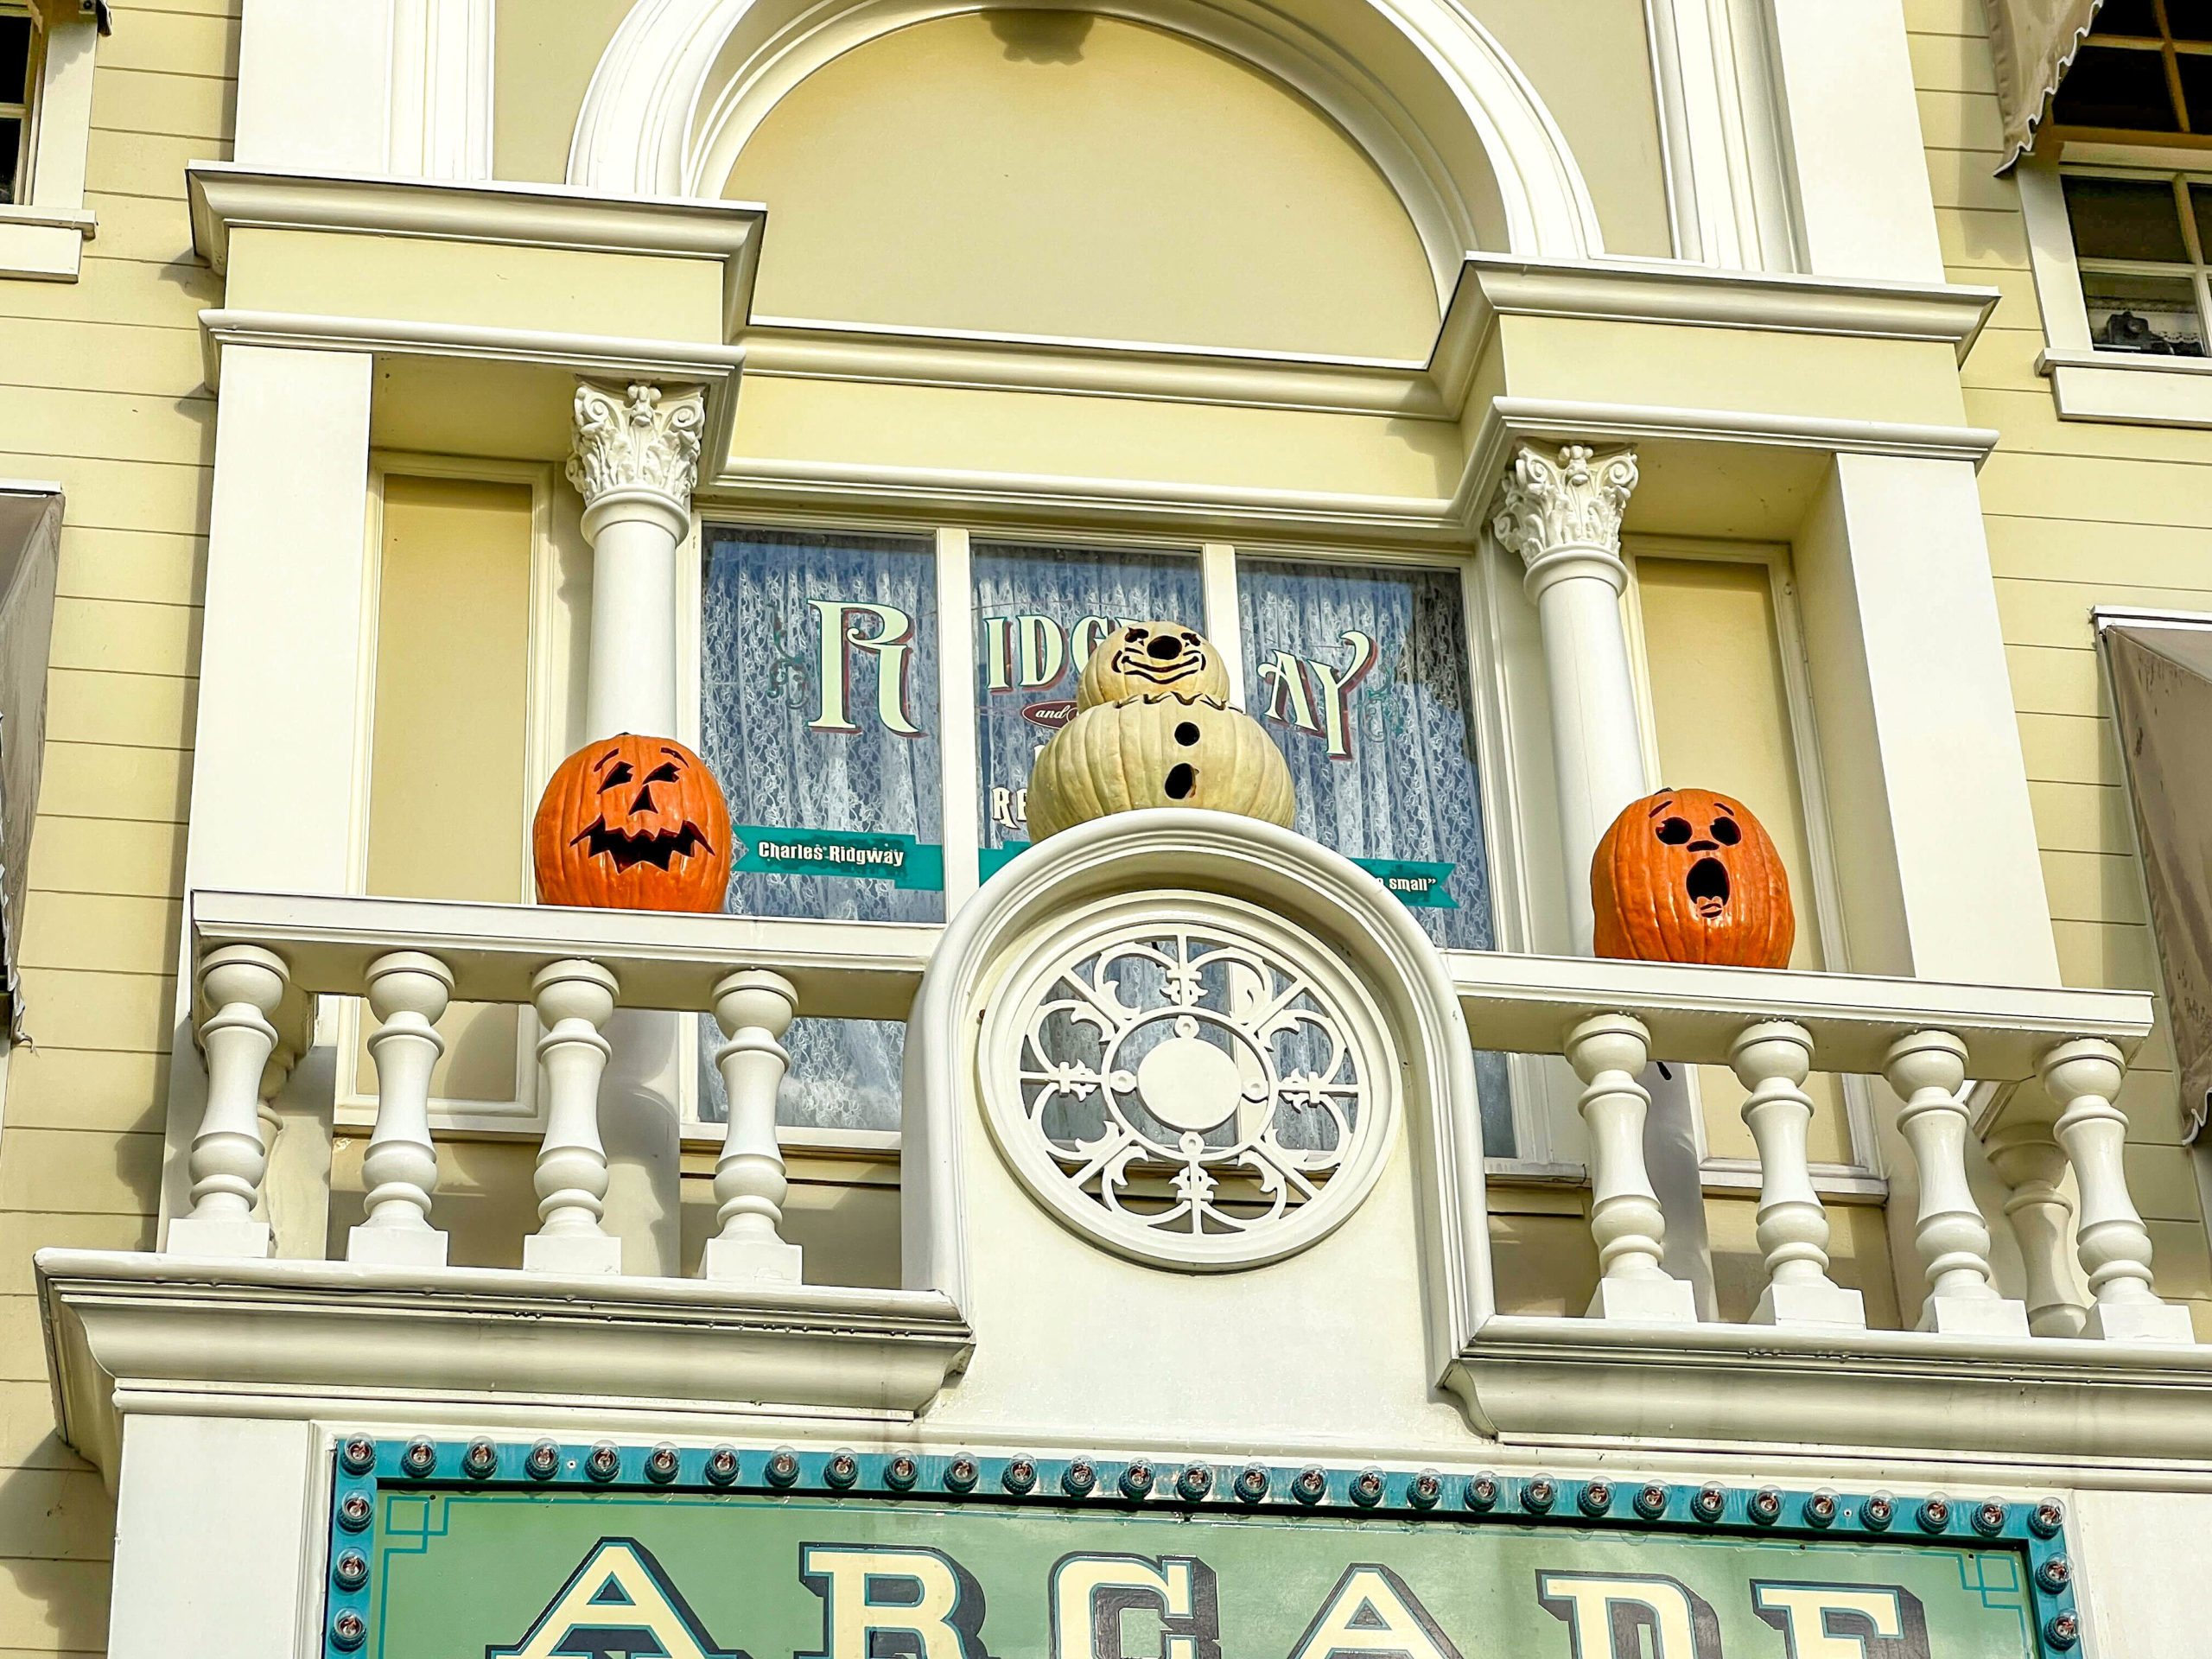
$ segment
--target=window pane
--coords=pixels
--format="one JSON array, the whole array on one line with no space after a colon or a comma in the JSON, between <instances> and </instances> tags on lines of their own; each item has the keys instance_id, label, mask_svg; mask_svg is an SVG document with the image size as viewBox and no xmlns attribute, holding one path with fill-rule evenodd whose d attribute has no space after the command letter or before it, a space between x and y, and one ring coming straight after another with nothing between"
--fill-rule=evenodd
<instances>
[{"instance_id":1,"label":"window pane","mask_svg":"<svg viewBox=\"0 0 2212 1659\"><path fill-rule=\"evenodd\" d=\"M2212 41L2212 4L2206 0L2167 0L2166 15L2172 39L2183 41ZM2113 0L2107 0L2104 13L2111 12ZM2130 0L2131 3L2143 3L2143 0Z\"/></svg>"},{"instance_id":2,"label":"window pane","mask_svg":"<svg viewBox=\"0 0 2212 1659\"><path fill-rule=\"evenodd\" d=\"M0 102L29 104L29 70L31 40L31 26L28 16L0 16Z\"/></svg>"},{"instance_id":3,"label":"window pane","mask_svg":"<svg viewBox=\"0 0 2212 1659\"><path fill-rule=\"evenodd\" d=\"M2199 183L2191 186L2190 194L2200 248L2208 262L2212 262L2212 184Z\"/></svg>"},{"instance_id":4,"label":"window pane","mask_svg":"<svg viewBox=\"0 0 2212 1659\"><path fill-rule=\"evenodd\" d=\"M2178 130L2164 69L2164 54L2157 50L2086 46L2080 51L2074 66L2061 83L2054 104L2054 119L2061 125L2164 131Z\"/></svg>"},{"instance_id":5,"label":"window pane","mask_svg":"<svg viewBox=\"0 0 2212 1659\"><path fill-rule=\"evenodd\" d=\"M901 1127L901 1079L905 1026L898 1021L802 1018L794 1020L780 1041L791 1058L789 1070L778 1096L778 1122L782 1125L819 1128L898 1131ZM723 1039L712 1017L700 1017L699 1121L718 1124L728 1122L728 1096L713 1059Z\"/></svg>"},{"instance_id":6,"label":"window pane","mask_svg":"<svg viewBox=\"0 0 2212 1659\"><path fill-rule=\"evenodd\" d=\"M2157 40L2161 37L2153 0L2107 0L2098 14L2091 38L2094 40L2111 35L2128 35Z\"/></svg>"},{"instance_id":7,"label":"window pane","mask_svg":"<svg viewBox=\"0 0 2212 1659\"><path fill-rule=\"evenodd\" d=\"M1491 949L1493 936L1459 570L1253 562L1239 563L1239 589L1248 704L1285 751L1297 792L1297 829L1364 865L1401 896L1433 939L1450 948Z\"/></svg>"},{"instance_id":8,"label":"window pane","mask_svg":"<svg viewBox=\"0 0 2212 1659\"><path fill-rule=\"evenodd\" d=\"M702 704L703 753L728 795L735 842L727 910L735 913L894 921L940 920L943 899L934 559L931 543L919 539L710 528L706 534Z\"/></svg>"},{"instance_id":9,"label":"window pane","mask_svg":"<svg viewBox=\"0 0 2212 1659\"><path fill-rule=\"evenodd\" d=\"M2189 256L2171 186L2164 181L2130 181L2068 175L2063 182L2077 253L2084 258L2187 262Z\"/></svg>"},{"instance_id":10,"label":"window pane","mask_svg":"<svg viewBox=\"0 0 2212 1659\"><path fill-rule=\"evenodd\" d=\"M2199 134L2212 132L2212 54L2185 53L2177 54L2177 64L2185 107L2189 116L2190 130Z\"/></svg>"},{"instance_id":11,"label":"window pane","mask_svg":"<svg viewBox=\"0 0 2212 1659\"><path fill-rule=\"evenodd\" d=\"M2205 355L2205 334L2196 308L2194 287L2188 278L2134 276L2088 271L2082 276L2093 343L2100 349L2154 354L2197 357Z\"/></svg>"},{"instance_id":12,"label":"window pane","mask_svg":"<svg viewBox=\"0 0 2212 1659\"><path fill-rule=\"evenodd\" d=\"M16 173L21 149L22 122L12 118L0 118L0 203L13 203L16 200Z\"/></svg>"},{"instance_id":13,"label":"window pane","mask_svg":"<svg viewBox=\"0 0 2212 1659\"><path fill-rule=\"evenodd\" d=\"M1159 619L1190 625L1204 622L1203 588L1198 562L1189 556L977 543L971 554L975 613L982 872L986 878L1027 845L1026 789L1036 752L1072 712L1076 682L1095 642L1121 622Z\"/></svg>"}]
</instances>

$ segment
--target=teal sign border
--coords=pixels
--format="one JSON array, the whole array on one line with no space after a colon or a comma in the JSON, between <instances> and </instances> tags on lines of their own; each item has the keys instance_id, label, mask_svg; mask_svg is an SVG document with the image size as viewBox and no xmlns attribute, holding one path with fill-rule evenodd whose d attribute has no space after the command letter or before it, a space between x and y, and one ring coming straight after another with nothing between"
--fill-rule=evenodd
<instances>
[{"instance_id":1,"label":"teal sign border","mask_svg":"<svg viewBox=\"0 0 2212 1659\"><path fill-rule=\"evenodd\" d=\"M483 1488L812 1494L839 1497L957 1499L1049 1508L1146 1507L1179 1511L1328 1513L1464 1525L1490 1519L1518 1526L1548 1522L1650 1533L1874 1540L2018 1547L2024 1554L2037 1610L2033 1635L2039 1659L2056 1659L2078 1646L2079 1625L2060 1503L1897 1499L1883 1510L1882 1495L1789 1489L1561 1479L1548 1476L1446 1475L1340 1466L1096 1459L1087 1485L1071 1459L614 1444L380 1440L350 1435L335 1447L323 1650L327 1659L353 1659L370 1637L376 1586L368 1541L380 1493Z\"/></svg>"}]
</instances>

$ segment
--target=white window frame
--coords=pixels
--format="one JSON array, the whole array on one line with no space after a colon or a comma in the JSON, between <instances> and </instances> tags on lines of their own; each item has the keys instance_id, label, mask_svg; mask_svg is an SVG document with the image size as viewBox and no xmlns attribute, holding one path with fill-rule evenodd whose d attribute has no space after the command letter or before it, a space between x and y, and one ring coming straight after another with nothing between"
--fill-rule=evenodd
<instances>
[{"instance_id":1,"label":"white window frame","mask_svg":"<svg viewBox=\"0 0 2212 1659\"><path fill-rule=\"evenodd\" d=\"M1459 570L1497 949L1515 951L1542 948L1564 930L1564 906L1529 875L1526 856L1529 782L1547 789L1548 774L1515 765L1510 734L1525 725L1543 741L1542 720L1516 721L1510 711L1541 690L1543 667L1529 615L1529 650L1507 652L1500 633L1504 595L1519 596L1518 563L1500 577L1501 555L1484 537L1480 546L1378 546L1282 540L1207 541L1122 526L1097 530L1014 523L953 524L937 518L861 518L768 506L704 493L695 502L695 524L931 537L935 541L946 915L976 889L980 771L976 751L969 550L975 538L1041 546L1195 554L1205 604L1205 627L1230 669L1233 703L1244 702L1240 619L1235 607L1237 556ZM1508 1057L1517 1155L1487 1160L1491 1174L1506 1179L1580 1180L1579 1142L1560 1146L1578 1128L1571 1090L1563 1095L1540 1055ZM679 648L681 740L696 746L701 736L702 534L686 560ZM877 1159L899 1151L898 1133L780 1127L779 1141L791 1150ZM696 1071L685 1066L680 1105L686 1147L718 1147L724 1126L700 1120Z\"/></svg>"},{"instance_id":2,"label":"white window frame","mask_svg":"<svg viewBox=\"0 0 2212 1659\"><path fill-rule=\"evenodd\" d=\"M4 0L0 10L29 16L41 40L34 45L35 91L26 121L29 130L23 159L29 187L29 201L0 205L0 276L74 282L80 274L83 245L96 232L96 216L83 206L98 25L89 5L81 15L56 17L35 0Z\"/></svg>"},{"instance_id":3,"label":"white window frame","mask_svg":"<svg viewBox=\"0 0 2212 1659\"><path fill-rule=\"evenodd\" d=\"M1766 571L1806 842L1810 907L1827 971L1844 971L1849 955L1818 731L1814 715L1808 656L1788 545L1629 535L1623 537L1622 553L1630 577L1622 600L1648 776L1661 777L1656 717L1642 613L1638 564L1642 558L1753 565ZM1810 1166L1815 1190L1832 1199L1880 1202L1888 1195L1871 1083L1866 1077L1847 1074L1840 1078L1852 1163L1815 1163ZM1708 1194L1758 1193L1762 1178L1758 1159L1713 1156L1707 1150L1697 1071L1687 1075L1704 1186Z\"/></svg>"},{"instance_id":4,"label":"white window frame","mask_svg":"<svg viewBox=\"0 0 2212 1659\"><path fill-rule=\"evenodd\" d=\"M2037 368L2052 380L2060 419L2202 428L2212 427L2212 358L2160 358L2094 348L2062 180L2068 174L2168 182L2184 177L2212 186L2212 149L2126 145L2065 140L2056 157L2025 157L2015 169L2046 342ZM2208 333L2212 334L2212 301L2199 270L2199 293ZM2199 251L2212 260L2212 248Z\"/></svg>"}]
</instances>

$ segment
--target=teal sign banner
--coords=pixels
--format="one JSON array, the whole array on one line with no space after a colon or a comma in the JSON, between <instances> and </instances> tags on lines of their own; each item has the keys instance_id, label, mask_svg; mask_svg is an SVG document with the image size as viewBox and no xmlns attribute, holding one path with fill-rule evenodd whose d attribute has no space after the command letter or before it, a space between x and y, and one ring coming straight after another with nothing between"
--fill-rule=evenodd
<instances>
[{"instance_id":1,"label":"teal sign banner","mask_svg":"<svg viewBox=\"0 0 2212 1659\"><path fill-rule=\"evenodd\" d=\"M1458 909L1458 902L1447 890L1446 883L1457 866L1452 863L1359 858L1352 861L1375 877L1402 902L1411 907Z\"/></svg>"},{"instance_id":2,"label":"teal sign banner","mask_svg":"<svg viewBox=\"0 0 2212 1659\"><path fill-rule=\"evenodd\" d=\"M734 871L885 879L901 889L941 890L944 885L943 848L907 835L807 829L791 830L753 825L734 825Z\"/></svg>"},{"instance_id":3,"label":"teal sign banner","mask_svg":"<svg viewBox=\"0 0 2212 1659\"><path fill-rule=\"evenodd\" d=\"M2059 1506L1887 1499L1881 1496L1307 1468L639 1447L359 1440L339 1448L326 1653L397 1659L2054 1659L2078 1641Z\"/></svg>"}]
</instances>

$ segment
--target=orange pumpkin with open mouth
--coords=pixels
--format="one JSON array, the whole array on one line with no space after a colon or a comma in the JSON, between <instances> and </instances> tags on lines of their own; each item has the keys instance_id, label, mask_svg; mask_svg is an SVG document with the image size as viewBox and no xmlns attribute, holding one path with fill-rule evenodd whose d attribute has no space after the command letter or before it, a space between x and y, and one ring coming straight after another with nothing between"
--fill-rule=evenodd
<instances>
[{"instance_id":1,"label":"orange pumpkin with open mouth","mask_svg":"<svg viewBox=\"0 0 2212 1659\"><path fill-rule=\"evenodd\" d=\"M1794 943L1795 921L1786 872L1770 836L1740 803L1707 790L1663 790L1624 809L1608 830L1593 859L1591 874L1597 956L1610 957L1770 968L1787 966Z\"/></svg>"}]
</instances>

